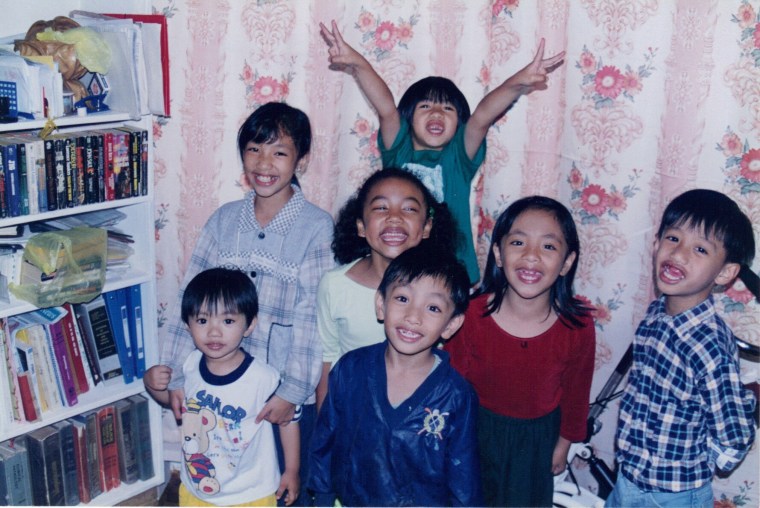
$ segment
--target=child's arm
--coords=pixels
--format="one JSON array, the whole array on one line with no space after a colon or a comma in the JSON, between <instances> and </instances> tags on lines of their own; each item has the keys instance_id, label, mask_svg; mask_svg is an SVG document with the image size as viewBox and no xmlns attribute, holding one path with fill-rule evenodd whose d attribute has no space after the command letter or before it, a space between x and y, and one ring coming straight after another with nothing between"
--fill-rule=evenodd
<instances>
[{"instance_id":1,"label":"child's arm","mask_svg":"<svg viewBox=\"0 0 760 508\"><path fill-rule=\"evenodd\" d=\"M327 394L329 373L332 365L332 363L328 362L323 362L322 375L316 390L316 407L318 412L320 410L325 398Z\"/></svg>"},{"instance_id":2,"label":"child's arm","mask_svg":"<svg viewBox=\"0 0 760 508\"><path fill-rule=\"evenodd\" d=\"M300 480L299 476L300 464L300 425L296 422L291 422L290 424L279 427L285 463L285 470L282 474L280 484L276 494L278 501L286 491L285 503L288 507L298 498L300 491Z\"/></svg>"},{"instance_id":3,"label":"child's arm","mask_svg":"<svg viewBox=\"0 0 760 508\"><path fill-rule=\"evenodd\" d=\"M457 409L456 414L450 415L449 418L456 417L456 422L452 425L447 444L447 482L451 498L448 502L450 506L484 506L480 479L477 431L478 400L476 394L468 385L469 393L463 394L464 403Z\"/></svg>"},{"instance_id":4,"label":"child's arm","mask_svg":"<svg viewBox=\"0 0 760 508\"><path fill-rule=\"evenodd\" d=\"M560 435L554 449L552 459L552 474L557 475L564 471L566 467L568 454L571 442Z\"/></svg>"},{"instance_id":5,"label":"child's arm","mask_svg":"<svg viewBox=\"0 0 760 508\"><path fill-rule=\"evenodd\" d=\"M145 372L143 381L147 390L154 399L160 404L165 407L169 407L170 403L170 392L168 386L172 376L172 369L164 365L154 365Z\"/></svg>"},{"instance_id":6,"label":"child's arm","mask_svg":"<svg viewBox=\"0 0 760 508\"><path fill-rule=\"evenodd\" d=\"M332 32L324 24L320 23L321 34L329 46L329 60L331 69L340 70L353 75L360 88L378 114L379 118L380 129L386 148L390 148L400 128L400 117L392 93L385 82L364 57L344 41L335 21L331 22Z\"/></svg>"},{"instance_id":7,"label":"child's arm","mask_svg":"<svg viewBox=\"0 0 760 508\"><path fill-rule=\"evenodd\" d=\"M564 51L546 59L543 58L544 52L545 40L542 38L533 61L506 80L482 99L468 121L465 130L465 149L470 158L474 157L488 130L495 120L504 113L507 109L520 95L529 93L537 89L545 88L548 74L560 64L565 55Z\"/></svg>"}]
</instances>

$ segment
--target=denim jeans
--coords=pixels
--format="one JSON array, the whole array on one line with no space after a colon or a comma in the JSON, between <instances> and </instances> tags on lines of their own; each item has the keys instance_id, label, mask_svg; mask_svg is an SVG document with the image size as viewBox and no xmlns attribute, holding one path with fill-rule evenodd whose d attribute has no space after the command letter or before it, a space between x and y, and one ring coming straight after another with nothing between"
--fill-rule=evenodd
<instances>
[{"instance_id":1,"label":"denim jeans","mask_svg":"<svg viewBox=\"0 0 760 508\"><path fill-rule=\"evenodd\" d=\"M654 507L693 508L713 508L713 495L711 483L706 484L698 488L679 492L670 492L644 491L630 481L625 478L623 474L619 473L615 486L605 503L605 507L615 508L620 507L633 508L637 507L646 508Z\"/></svg>"}]
</instances>

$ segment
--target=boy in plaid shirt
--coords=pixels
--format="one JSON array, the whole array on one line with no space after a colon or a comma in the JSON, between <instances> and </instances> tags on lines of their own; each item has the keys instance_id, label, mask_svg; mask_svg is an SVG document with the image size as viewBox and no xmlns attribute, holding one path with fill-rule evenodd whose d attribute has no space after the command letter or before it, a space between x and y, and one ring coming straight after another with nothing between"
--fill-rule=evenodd
<instances>
[{"instance_id":1,"label":"boy in plaid shirt","mask_svg":"<svg viewBox=\"0 0 760 508\"><path fill-rule=\"evenodd\" d=\"M749 287L756 287L757 276L748 269L756 251L751 222L732 200L719 192L699 189L683 193L672 201L665 210L655 244L654 264L656 284L661 296L651 304L634 337L634 360L621 405L616 442L619 471L616 485L605 506L670 506L713 507L711 480L715 470L730 471L744 458L753 442L755 434L753 415L755 400L751 392L743 387L739 378L739 365L735 336L716 312L711 293L714 287L730 285L739 275Z\"/></svg>"}]
</instances>

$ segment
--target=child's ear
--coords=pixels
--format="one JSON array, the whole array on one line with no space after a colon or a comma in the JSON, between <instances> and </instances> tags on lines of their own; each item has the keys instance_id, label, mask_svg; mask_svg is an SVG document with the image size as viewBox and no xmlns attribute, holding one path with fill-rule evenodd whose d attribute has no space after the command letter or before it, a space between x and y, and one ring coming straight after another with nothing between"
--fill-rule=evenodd
<instances>
[{"instance_id":1,"label":"child's ear","mask_svg":"<svg viewBox=\"0 0 760 508\"><path fill-rule=\"evenodd\" d=\"M376 314L378 321L384 321L384 298L381 291L377 290L375 297L375 306Z\"/></svg>"},{"instance_id":2,"label":"child's ear","mask_svg":"<svg viewBox=\"0 0 760 508\"><path fill-rule=\"evenodd\" d=\"M310 159L310 153L308 153L303 156L297 161L295 170L294 172L296 177L301 177L305 173L309 163Z\"/></svg>"},{"instance_id":3,"label":"child's ear","mask_svg":"<svg viewBox=\"0 0 760 508\"><path fill-rule=\"evenodd\" d=\"M464 314L460 314L451 318L441 334L441 339L447 340L453 336L461 327L464 321Z\"/></svg>"},{"instance_id":4,"label":"child's ear","mask_svg":"<svg viewBox=\"0 0 760 508\"><path fill-rule=\"evenodd\" d=\"M499 245L495 242L492 247L492 249L495 259L495 263L498 268L502 268L500 249Z\"/></svg>"},{"instance_id":5,"label":"child's ear","mask_svg":"<svg viewBox=\"0 0 760 508\"><path fill-rule=\"evenodd\" d=\"M255 316L246 330L243 335L245 336L249 336L253 331L254 330L256 325L257 325L257 319Z\"/></svg>"},{"instance_id":6,"label":"child's ear","mask_svg":"<svg viewBox=\"0 0 760 508\"><path fill-rule=\"evenodd\" d=\"M363 238L366 237L366 233L364 224L362 220L363 219L356 219L356 223L357 231L358 236Z\"/></svg>"},{"instance_id":7,"label":"child's ear","mask_svg":"<svg viewBox=\"0 0 760 508\"><path fill-rule=\"evenodd\" d=\"M738 276L741 266L739 263L726 263L718 274L715 279L715 284L719 286L727 286Z\"/></svg>"},{"instance_id":8,"label":"child's ear","mask_svg":"<svg viewBox=\"0 0 760 508\"><path fill-rule=\"evenodd\" d=\"M569 271L573 264L577 256L577 252L571 252L567 257L563 264L563 266L560 272L560 275L563 276Z\"/></svg>"},{"instance_id":9,"label":"child's ear","mask_svg":"<svg viewBox=\"0 0 760 508\"><path fill-rule=\"evenodd\" d=\"M422 238L425 239L429 238L432 229L433 223L433 219L432 217L428 217L423 228L422 234Z\"/></svg>"}]
</instances>

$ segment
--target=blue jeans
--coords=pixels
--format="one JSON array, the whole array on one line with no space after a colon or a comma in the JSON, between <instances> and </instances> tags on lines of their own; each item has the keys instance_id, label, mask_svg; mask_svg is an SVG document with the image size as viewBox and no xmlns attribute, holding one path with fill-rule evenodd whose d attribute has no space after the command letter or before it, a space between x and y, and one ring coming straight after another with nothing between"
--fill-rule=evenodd
<instances>
[{"instance_id":1,"label":"blue jeans","mask_svg":"<svg viewBox=\"0 0 760 508\"><path fill-rule=\"evenodd\" d=\"M706 484L699 488L678 492L668 492L644 491L623 476L620 472L613 490L605 502L605 507L635 507L648 508L653 507L694 508L713 508L713 495L711 483Z\"/></svg>"}]
</instances>

